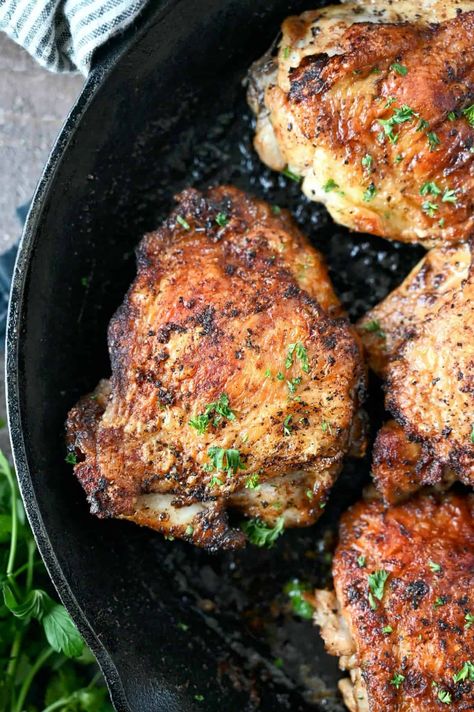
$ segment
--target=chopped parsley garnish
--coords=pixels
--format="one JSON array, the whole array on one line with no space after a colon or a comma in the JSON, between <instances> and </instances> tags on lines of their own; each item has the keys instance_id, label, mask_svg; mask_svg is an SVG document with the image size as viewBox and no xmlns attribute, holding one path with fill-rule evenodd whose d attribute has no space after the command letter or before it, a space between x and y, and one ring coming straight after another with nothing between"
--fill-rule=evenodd
<instances>
[{"instance_id":1,"label":"chopped parsley garnish","mask_svg":"<svg viewBox=\"0 0 474 712\"><path fill-rule=\"evenodd\" d=\"M417 131L422 131L427 128L429 127L429 122L422 118L421 117L417 126Z\"/></svg>"},{"instance_id":2,"label":"chopped parsley garnish","mask_svg":"<svg viewBox=\"0 0 474 712\"><path fill-rule=\"evenodd\" d=\"M430 217L434 217L439 207L437 204L430 201L425 201L422 205L422 210Z\"/></svg>"},{"instance_id":3,"label":"chopped parsley garnish","mask_svg":"<svg viewBox=\"0 0 474 712\"><path fill-rule=\"evenodd\" d=\"M218 225L222 227L225 227L228 223L230 218L229 218L227 214L223 212L219 212L216 217L215 220Z\"/></svg>"},{"instance_id":4,"label":"chopped parsley garnish","mask_svg":"<svg viewBox=\"0 0 474 712\"><path fill-rule=\"evenodd\" d=\"M209 485L212 487L219 486L219 487L223 486L223 484L222 480L218 477L214 475L213 475L210 480Z\"/></svg>"},{"instance_id":5,"label":"chopped parsley garnish","mask_svg":"<svg viewBox=\"0 0 474 712\"><path fill-rule=\"evenodd\" d=\"M302 179L302 177L292 171L287 167L282 172L283 175L291 180L295 182L300 182Z\"/></svg>"},{"instance_id":6,"label":"chopped parsley garnish","mask_svg":"<svg viewBox=\"0 0 474 712\"><path fill-rule=\"evenodd\" d=\"M396 143L399 135L394 133L395 126L413 120L417 115L415 111L410 107L406 105L402 105L402 107L395 109L393 115L388 119L378 119L378 122L381 126L385 135L388 137L391 143Z\"/></svg>"},{"instance_id":7,"label":"chopped parsley garnish","mask_svg":"<svg viewBox=\"0 0 474 712\"><path fill-rule=\"evenodd\" d=\"M370 202L374 197L377 193L376 185L372 182L364 192L363 195L363 200L366 202Z\"/></svg>"},{"instance_id":8,"label":"chopped parsley garnish","mask_svg":"<svg viewBox=\"0 0 474 712\"><path fill-rule=\"evenodd\" d=\"M388 97L388 98L384 108L388 108L394 103L397 101L396 97L392 97Z\"/></svg>"},{"instance_id":9,"label":"chopped parsley garnish","mask_svg":"<svg viewBox=\"0 0 474 712\"><path fill-rule=\"evenodd\" d=\"M373 573L368 575L369 595L369 604L373 611L378 607L375 600L381 601L383 597L385 584L389 576L389 572L382 570L378 570Z\"/></svg>"},{"instance_id":10,"label":"chopped parsley garnish","mask_svg":"<svg viewBox=\"0 0 474 712\"><path fill-rule=\"evenodd\" d=\"M205 407L204 412L198 415L194 418L190 419L189 425L197 430L200 435L204 434L211 422L216 428L223 419L231 421L235 420L236 416L229 406L229 397L223 392L219 397L218 401L209 404Z\"/></svg>"},{"instance_id":11,"label":"chopped parsley garnish","mask_svg":"<svg viewBox=\"0 0 474 712\"><path fill-rule=\"evenodd\" d=\"M309 489L307 490L306 491L306 497L310 500L312 500L314 496L313 490Z\"/></svg>"},{"instance_id":12,"label":"chopped parsley garnish","mask_svg":"<svg viewBox=\"0 0 474 712\"><path fill-rule=\"evenodd\" d=\"M273 214L275 215L279 215L281 214L281 210L280 206L276 205L272 205L271 209Z\"/></svg>"},{"instance_id":13,"label":"chopped parsley garnish","mask_svg":"<svg viewBox=\"0 0 474 712\"><path fill-rule=\"evenodd\" d=\"M463 116L465 116L468 122L471 126L474 126L474 104L473 104L463 110L462 112Z\"/></svg>"},{"instance_id":14,"label":"chopped parsley garnish","mask_svg":"<svg viewBox=\"0 0 474 712\"><path fill-rule=\"evenodd\" d=\"M449 121L452 121L456 120L457 117L455 112L454 111L450 111L447 115L447 117Z\"/></svg>"},{"instance_id":15,"label":"chopped parsley garnish","mask_svg":"<svg viewBox=\"0 0 474 712\"><path fill-rule=\"evenodd\" d=\"M323 420L321 423L321 429L323 433L329 432L329 433L333 432L331 430L331 424L327 421Z\"/></svg>"},{"instance_id":16,"label":"chopped parsley garnish","mask_svg":"<svg viewBox=\"0 0 474 712\"><path fill-rule=\"evenodd\" d=\"M442 202L456 203L456 195L457 191L456 189L450 190L446 189L442 197Z\"/></svg>"},{"instance_id":17,"label":"chopped parsley garnish","mask_svg":"<svg viewBox=\"0 0 474 712\"><path fill-rule=\"evenodd\" d=\"M188 231L191 229L189 224L183 216L179 215L178 215L176 219L179 224L186 230Z\"/></svg>"},{"instance_id":18,"label":"chopped parsley garnish","mask_svg":"<svg viewBox=\"0 0 474 712\"><path fill-rule=\"evenodd\" d=\"M290 436L292 432L291 419L292 421L292 415L288 415L285 419L283 423L283 434L286 436Z\"/></svg>"},{"instance_id":19,"label":"chopped parsley garnish","mask_svg":"<svg viewBox=\"0 0 474 712\"><path fill-rule=\"evenodd\" d=\"M474 423L472 426L470 437L470 442L474 444Z\"/></svg>"},{"instance_id":20,"label":"chopped parsley garnish","mask_svg":"<svg viewBox=\"0 0 474 712\"><path fill-rule=\"evenodd\" d=\"M382 628L382 633L385 635L391 634L393 632L393 628L389 625Z\"/></svg>"},{"instance_id":21,"label":"chopped parsley garnish","mask_svg":"<svg viewBox=\"0 0 474 712\"><path fill-rule=\"evenodd\" d=\"M403 160L403 156L402 154L398 154L395 158L394 160L397 164L401 162Z\"/></svg>"},{"instance_id":22,"label":"chopped parsley garnish","mask_svg":"<svg viewBox=\"0 0 474 712\"><path fill-rule=\"evenodd\" d=\"M396 62L390 65L390 69L391 69L401 76L406 76L408 72L408 71L407 67L399 63Z\"/></svg>"},{"instance_id":23,"label":"chopped parsley garnish","mask_svg":"<svg viewBox=\"0 0 474 712\"><path fill-rule=\"evenodd\" d=\"M188 631L189 627L188 625L182 622L178 622L177 625L178 628L185 632Z\"/></svg>"},{"instance_id":24,"label":"chopped parsley garnish","mask_svg":"<svg viewBox=\"0 0 474 712\"><path fill-rule=\"evenodd\" d=\"M268 368L267 368L264 373L264 377L267 378L271 378L272 376L271 370Z\"/></svg>"},{"instance_id":25,"label":"chopped parsley garnish","mask_svg":"<svg viewBox=\"0 0 474 712\"><path fill-rule=\"evenodd\" d=\"M284 531L284 517L282 516L277 519L275 526L271 527L267 525L259 519L252 519L242 522L241 527L242 531L246 534L251 543L259 547L271 548L274 544L278 537L282 535Z\"/></svg>"},{"instance_id":26,"label":"chopped parsley garnish","mask_svg":"<svg viewBox=\"0 0 474 712\"><path fill-rule=\"evenodd\" d=\"M323 186L323 190L327 193L340 187L339 186L332 178L327 180L327 181Z\"/></svg>"},{"instance_id":27,"label":"chopped parsley garnish","mask_svg":"<svg viewBox=\"0 0 474 712\"><path fill-rule=\"evenodd\" d=\"M430 151L434 151L438 145L440 145L441 142L439 138L435 132L428 132L427 135Z\"/></svg>"},{"instance_id":28,"label":"chopped parsley garnish","mask_svg":"<svg viewBox=\"0 0 474 712\"><path fill-rule=\"evenodd\" d=\"M361 555L357 557L357 564L359 568L361 568L365 567L366 561L366 557L365 555Z\"/></svg>"},{"instance_id":29,"label":"chopped parsley garnish","mask_svg":"<svg viewBox=\"0 0 474 712\"><path fill-rule=\"evenodd\" d=\"M445 596L440 596L442 597L437 597L435 601L434 606L436 608L440 607L446 604L447 600Z\"/></svg>"},{"instance_id":30,"label":"chopped parsley garnish","mask_svg":"<svg viewBox=\"0 0 474 712\"><path fill-rule=\"evenodd\" d=\"M439 690L437 694L438 699L443 703L446 704L451 704L452 700L451 695L449 691L443 690Z\"/></svg>"},{"instance_id":31,"label":"chopped parsley garnish","mask_svg":"<svg viewBox=\"0 0 474 712\"><path fill-rule=\"evenodd\" d=\"M474 615L470 613L467 613L465 616L465 620L466 622L464 626L465 629L469 629L474 623Z\"/></svg>"},{"instance_id":32,"label":"chopped parsley garnish","mask_svg":"<svg viewBox=\"0 0 474 712\"><path fill-rule=\"evenodd\" d=\"M282 668L284 663L283 664L283 660L280 656L279 658L276 658L273 663L275 667L280 668Z\"/></svg>"},{"instance_id":33,"label":"chopped parsley garnish","mask_svg":"<svg viewBox=\"0 0 474 712\"><path fill-rule=\"evenodd\" d=\"M283 374L280 370L276 375L277 380L281 381L285 380L284 374Z\"/></svg>"},{"instance_id":34,"label":"chopped parsley garnish","mask_svg":"<svg viewBox=\"0 0 474 712\"><path fill-rule=\"evenodd\" d=\"M239 470L245 470L246 466L242 462L239 450L235 449L228 449L214 446L208 449L208 456L211 462L211 468L218 471L222 471L227 473L227 476L234 474Z\"/></svg>"},{"instance_id":35,"label":"chopped parsley garnish","mask_svg":"<svg viewBox=\"0 0 474 712\"><path fill-rule=\"evenodd\" d=\"M204 696L202 694L195 694L194 697L195 700L199 702L205 701L203 700L205 699Z\"/></svg>"},{"instance_id":36,"label":"chopped parsley garnish","mask_svg":"<svg viewBox=\"0 0 474 712\"><path fill-rule=\"evenodd\" d=\"M430 566L429 567L433 573L437 573L441 571L441 565L430 560L428 564Z\"/></svg>"},{"instance_id":37,"label":"chopped parsley garnish","mask_svg":"<svg viewBox=\"0 0 474 712\"><path fill-rule=\"evenodd\" d=\"M361 160L361 162L362 166L368 170L372 169L373 161L373 157L369 154L367 152Z\"/></svg>"},{"instance_id":38,"label":"chopped parsley garnish","mask_svg":"<svg viewBox=\"0 0 474 712\"><path fill-rule=\"evenodd\" d=\"M453 675L453 679L455 683L467 680L474 681L474 665L471 661L467 661L459 671L459 672Z\"/></svg>"},{"instance_id":39,"label":"chopped parsley garnish","mask_svg":"<svg viewBox=\"0 0 474 712\"><path fill-rule=\"evenodd\" d=\"M192 525L188 525L186 528L185 533L186 535L190 536L194 533L194 529Z\"/></svg>"},{"instance_id":40,"label":"chopped parsley garnish","mask_svg":"<svg viewBox=\"0 0 474 712\"><path fill-rule=\"evenodd\" d=\"M289 46L287 46L283 48L283 53L282 51L283 57L284 59L288 59L290 55L291 50Z\"/></svg>"},{"instance_id":41,"label":"chopped parsley garnish","mask_svg":"<svg viewBox=\"0 0 474 712\"><path fill-rule=\"evenodd\" d=\"M285 366L287 370L292 366L294 359L294 355L300 362L302 371L307 374L310 370L308 360L307 350L301 342L289 344L287 356L285 362Z\"/></svg>"},{"instance_id":42,"label":"chopped parsley garnish","mask_svg":"<svg viewBox=\"0 0 474 712\"><path fill-rule=\"evenodd\" d=\"M390 679L390 684L399 689L403 683L405 679L404 675L400 673L395 673L391 680Z\"/></svg>"},{"instance_id":43,"label":"chopped parsley garnish","mask_svg":"<svg viewBox=\"0 0 474 712\"><path fill-rule=\"evenodd\" d=\"M293 613L300 617L308 620L312 618L314 607L308 602L304 596L305 593L311 590L311 587L308 583L302 582L297 579L293 579L284 586L284 592L289 596Z\"/></svg>"},{"instance_id":44,"label":"chopped parsley garnish","mask_svg":"<svg viewBox=\"0 0 474 712\"><path fill-rule=\"evenodd\" d=\"M259 473L255 473L251 475L250 474L247 478L245 484L245 488L250 489L259 489L260 486L259 481Z\"/></svg>"},{"instance_id":45,"label":"chopped parsley garnish","mask_svg":"<svg viewBox=\"0 0 474 712\"><path fill-rule=\"evenodd\" d=\"M89 277L85 276L81 277L81 286L83 286L85 288L89 287Z\"/></svg>"},{"instance_id":46,"label":"chopped parsley garnish","mask_svg":"<svg viewBox=\"0 0 474 712\"><path fill-rule=\"evenodd\" d=\"M436 183L431 181L432 182L425 182L421 187L419 192L421 196L432 195L439 195L443 192L437 185Z\"/></svg>"},{"instance_id":47,"label":"chopped parsley garnish","mask_svg":"<svg viewBox=\"0 0 474 712\"><path fill-rule=\"evenodd\" d=\"M75 453L76 452L69 452L66 457L65 459L66 463L74 465L77 464L77 457Z\"/></svg>"},{"instance_id":48,"label":"chopped parsley garnish","mask_svg":"<svg viewBox=\"0 0 474 712\"><path fill-rule=\"evenodd\" d=\"M386 338L386 334L381 327L379 321L374 319L367 322L363 325L364 330L368 332L377 334L381 338Z\"/></svg>"},{"instance_id":49,"label":"chopped parsley garnish","mask_svg":"<svg viewBox=\"0 0 474 712\"><path fill-rule=\"evenodd\" d=\"M287 380L287 384L289 392L293 395L296 391L298 386L300 385L302 381L302 377L296 377L290 380Z\"/></svg>"}]
</instances>

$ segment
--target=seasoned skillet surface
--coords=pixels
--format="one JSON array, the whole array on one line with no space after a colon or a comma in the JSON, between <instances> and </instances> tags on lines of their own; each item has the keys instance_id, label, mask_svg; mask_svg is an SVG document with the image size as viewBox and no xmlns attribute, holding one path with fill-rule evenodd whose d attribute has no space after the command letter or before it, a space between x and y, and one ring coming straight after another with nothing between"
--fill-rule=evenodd
<instances>
[{"instance_id":1,"label":"seasoned skillet surface","mask_svg":"<svg viewBox=\"0 0 474 712\"><path fill-rule=\"evenodd\" d=\"M19 404L25 441L24 461L20 431L13 433L24 495L40 545L58 587L103 663L105 646L122 681L112 687L121 710L236 710L343 710L336 691L337 663L325 654L316 629L292 616L281 588L293 576L319 587L326 583L339 514L358 497L369 475L369 461L348 462L317 527L286 533L271 552L249 547L245 551L212 555L122 522L99 522L89 514L83 493L64 462L63 423L69 408L107 372L106 326L135 274L133 250L144 232L156 227L172 206L172 196L189 185L200 188L230 182L274 204L290 208L302 228L327 257L335 287L354 320L378 301L406 275L423 251L344 231L331 222L324 209L304 200L297 184L264 168L251 148L252 124L242 83L247 66L266 49L288 9L302 10L304 3L275 2L270 11L266 2L194 2L181 0L157 23L158 12L149 10L140 42L127 52L97 94L73 136L43 198L43 209L30 220L36 242L29 264L20 327ZM375 382L368 405L374 430L381 420L381 394ZM16 338L16 326L10 325L10 341ZM82 611L95 633L85 628ZM272 664L281 657L283 668Z\"/></svg>"}]
</instances>

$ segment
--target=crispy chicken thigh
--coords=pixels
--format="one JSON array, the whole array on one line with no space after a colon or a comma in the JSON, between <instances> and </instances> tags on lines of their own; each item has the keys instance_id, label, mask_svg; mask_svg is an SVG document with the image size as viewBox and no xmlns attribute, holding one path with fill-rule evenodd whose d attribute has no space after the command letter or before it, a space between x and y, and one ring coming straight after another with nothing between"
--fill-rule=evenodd
<instances>
[{"instance_id":1,"label":"crispy chicken thigh","mask_svg":"<svg viewBox=\"0 0 474 712\"><path fill-rule=\"evenodd\" d=\"M457 478L466 484L474 484L474 290L470 246L466 244L455 247L432 249L412 271L401 285L362 319L358 325L370 364L378 374L385 378L386 407L395 419L383 426L375 441L373 459L373 474L377 487L387 502L396 502L424 485L447 487Z\"/></svg>"},{"instance_id":2,"label":"crispy chicken thigh","mask_svg":"<svg viewBox=\"0 0 474 712\"><path fill-rule=\"evenodd\" d=\"M190 189L178 196L178 207L158 231L146 235L138 250L138 275L108 329L112 376L70 411L67 427L69 447L78 455L75 470L95 514L128 519L208 548L233 548L245 545L244 532L229 527L226 510L232 507L271 526L307 526L316 520L346 453L361 436L357 414L366 382L358 337L343 315L320 254L303 237L288 213L277 211L231 187L221 187L202 193Z\"/></svg>"},{"instance_id":3,"label":"crispy chicken thigh","mask_svg":"<svg viewBox=\"0 0 474 712\"><path fill-rule=\"evenodd\" d=\"M310 199L324 203L334 220L356 230L406 242L417 242L429 246L455 243L468 239L474 228L474 57L471 49L474 35L474 0L374 0L370 2L345 2L285 19L276 57L269 54L252 67L249 79L249 103L257 117L255 148L264 162L279 172L286 168L303 178L302 189Z\"/></svg>"},{"instance_id":4,"label":"crispy chicken thigh","mask_svg":"<svg viewBox=\"0 0 474 712\"><path fill-rule=\"evenodd\" d=\"M419 496L408 503L385 510L381 502L359 502L343 516L340 528L340 541L333 560L334 591L315 591L315 618L329 653L340 656L340 667L351 675L339 683L346 705L353 712L432 712L446 708L454 711L473 710L474 703L474 497L450 494L440 498L430 495Z\"/></svg>"}]
</instances>

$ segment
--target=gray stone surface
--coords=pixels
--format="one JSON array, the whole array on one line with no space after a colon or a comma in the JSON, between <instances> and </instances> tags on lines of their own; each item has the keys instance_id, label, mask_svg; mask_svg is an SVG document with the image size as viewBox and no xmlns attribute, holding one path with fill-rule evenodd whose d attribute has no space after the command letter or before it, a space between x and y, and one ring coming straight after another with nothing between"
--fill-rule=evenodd
<instances>
[{"instance_id":1,"label":"gray stone surface","mask_svg":"<svg viewBox=\"0 0 474 712\"><path fill-rule=\"evenodd\" d=\"M0 243L0 253L14 242L19 236L19 226L15 211L16 207L30 200L47 157L66 115L80 92L84 80L81 75L59 75L50 73L38 66L31 57L4 34L0 33Z\"/></svg>"},{"instance_id":2,"label":"gray stone surface","mask_svg":"<svg viewBox=\"0 0 474 712\"><path fill-rule=\"evenodd\" d=\"M15 212L17 206L28 202L31 198L50 150L68 112L81 90L84 80L81 75L54 75L39 67L28 54L0 32L0 253L18 240L21 228ZM0 357L0 419L5 420L4 380L3 353ZM9 452L9 443L6 428L0 428L0 446L5 452Z\"/></svg>"}]
</instances>

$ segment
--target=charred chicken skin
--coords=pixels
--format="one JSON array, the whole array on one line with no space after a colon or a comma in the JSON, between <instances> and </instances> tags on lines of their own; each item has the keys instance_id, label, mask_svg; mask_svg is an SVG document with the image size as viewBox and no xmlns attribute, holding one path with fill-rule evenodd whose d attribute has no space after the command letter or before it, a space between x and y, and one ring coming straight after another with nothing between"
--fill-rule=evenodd
<instances>
[{"instance_id":1,"label":"charred chicken skin","mask_svg":"<svg viewBox=\"0 0 474 712\"><path fill-rule=\"evenodd\" d=\"M471 245L466 244L456 247L432 249L412 271L401 285L362 319L358 325L371 367L385 379L386 407L395 419L384 426L374 442L373 473L376 484L387 502L396 502L423 485L448 487L456 478L469 485L474 485L474 295Z\"/></svg>"},{"instance_id":2,"label":"charred chicken skin","mask_svg":"<svg viewBox=\"0 0 474 712\"><path fill-rule=\"evenodd\" d=\"M474 32L474 2L470 0L374 0L370 2L348 2L308 12L285 19L276 56L267 55L253 66L249 80L249 102L257 118L255 149L269 167L302 177L302 190L310 199L324 203L335 221L352 229L406 242L416 242L428 246L453 244L470 238L474 224L474 61L471 49Z\"/></svg>"},{"instance_id":3,"label":"charred chicken skin","mask_svg":"<svg viewBox=\"0 0 474 712\"><path fill-rule=\"evenodd\" d=\"M366 380L358 336L344 317L320 255L310 246L286 211L277 211L231 187L221 187L202 193L190 189L178 196L178 207L159 230L145 236L138 250L138 275L109 327L109 346L113 375L70 411L67 426L69 447L78 456L75 471L87 494L93 512L101 517L121 517L210 549L243 547L245 533L228 525L227 508L236 509L270 527L308 526L317 518L346 453L361 436L357 415Z\"/></svg>"},{"instance_id":4,"label":"charred chicken skin","mask_svg":"<svg viewBox=\"0 0 474 712\"><path fill-rule=\"evenodd\" d=\"M340 667L350 673L350 677L341 681L340 688L350 712L431 712L444 709L459 711L474 708L474 497L451 494L441 498L430 495L419 496L411 501L386 510L381 502L359 502L343 516L340 528L340 541L333 560L334 591L315 591L315 621L320 627L328 652L340 657Z\"/></svg>"}]
</instances>

